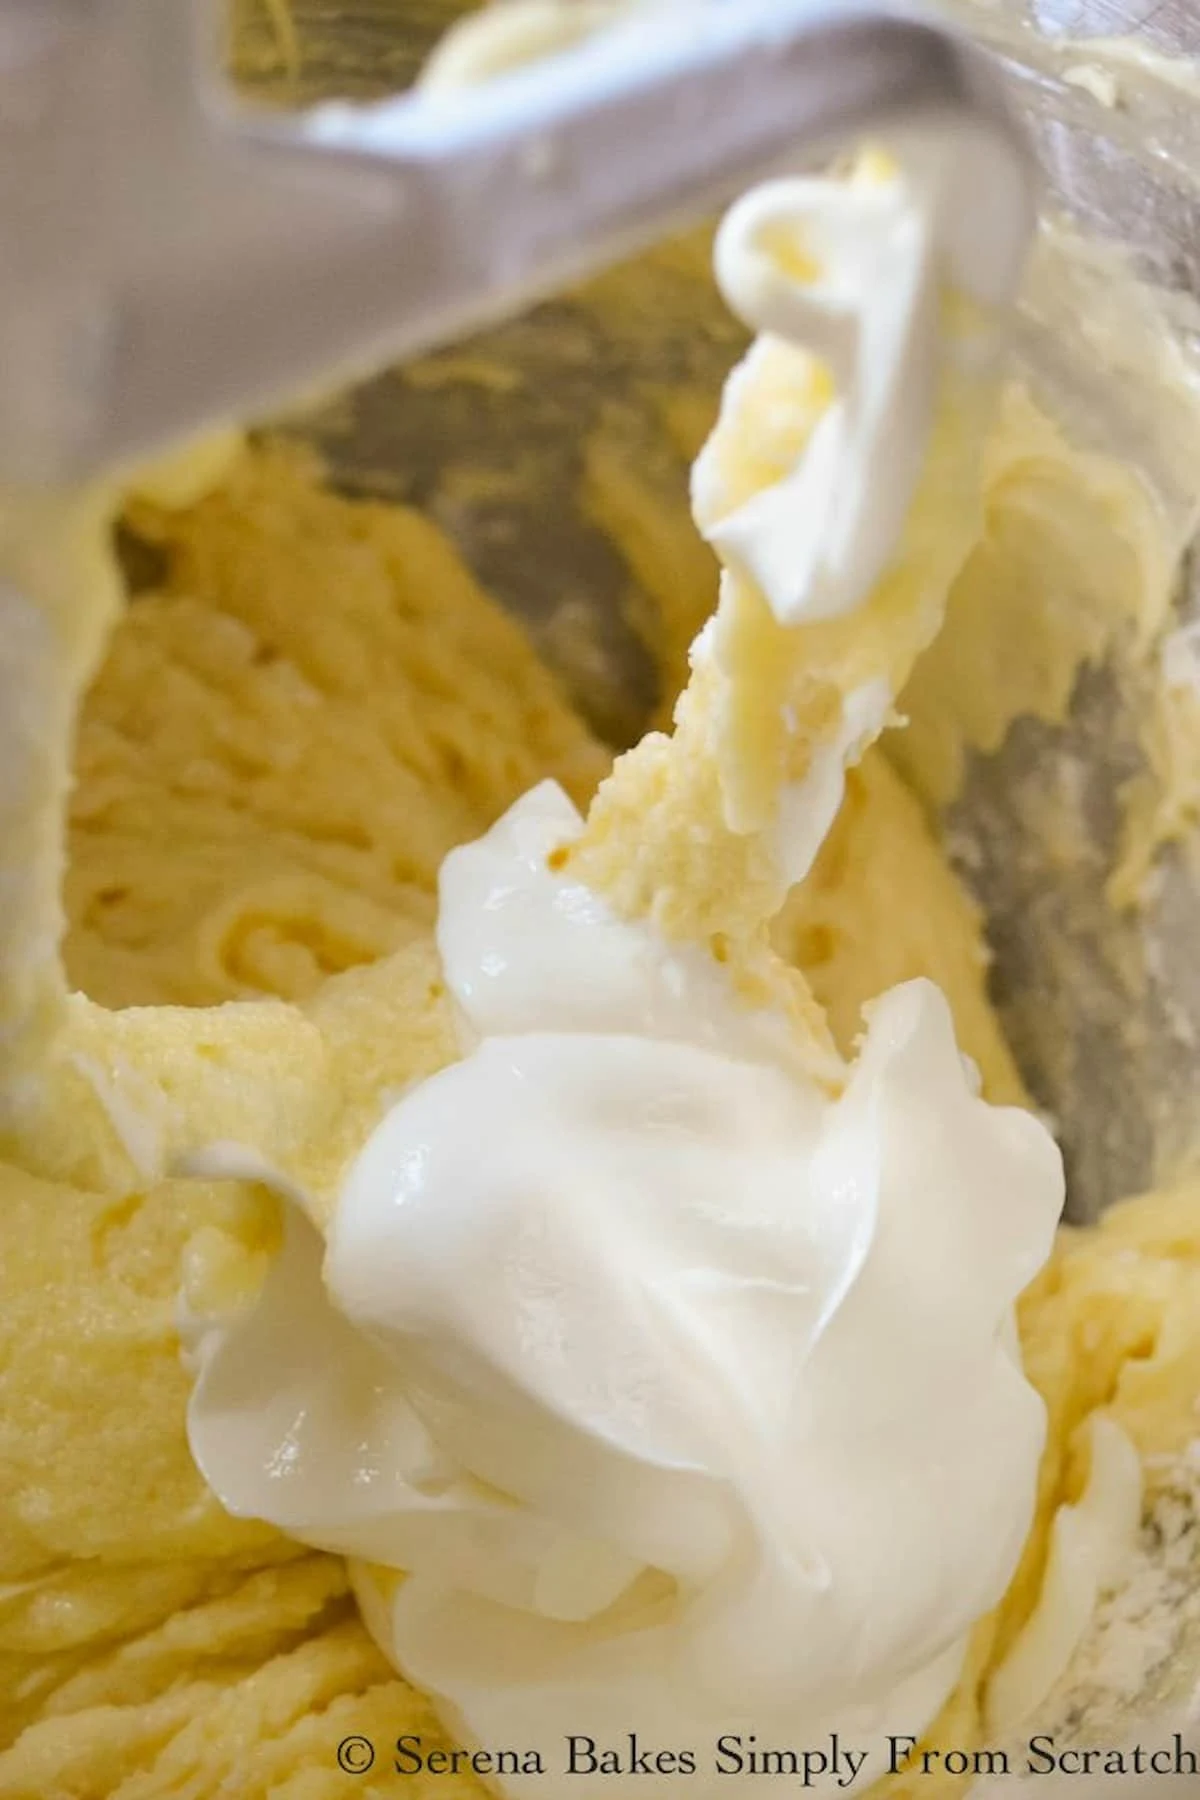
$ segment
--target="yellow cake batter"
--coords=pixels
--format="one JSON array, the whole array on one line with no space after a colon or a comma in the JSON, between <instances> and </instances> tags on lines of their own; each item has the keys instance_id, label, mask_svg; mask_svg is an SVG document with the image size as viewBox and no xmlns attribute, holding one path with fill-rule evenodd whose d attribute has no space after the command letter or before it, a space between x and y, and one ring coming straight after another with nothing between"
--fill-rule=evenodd
<instances>
[{"instance_id":1,"label":"yellow cake batter","mask_svg":"<svg viewBox=\"0 0 1200 1800\"><path fill-rule=\"evenodd\" d=\"M185 1375L176 1334L176 1291L250 1282L275 1241L273 1204L250 1188L162 1179L173 1150L212 1136L254 1142L325 1195L380 1097L455 1054L429 931L434 875L447 847L477 834L540 775L553 775L585 802L609 759L558 699L552 680L431 526L411 512L334 497L302 454L269 448L238 453L210 493L182 509L137 497L127 517L165 558L161 585L127 609L82 711L71 812L67 971L88 998L66 1002L69 1057L53 1078L71 1111L17 1118L0 1188L3 1251L0 1390L0 1795L128 1800L189 1794L320 1796L345 1792L332 1749L350 1729L389 1741L403 1728L437 1734L424 1703L386 1668L355 1617L341 1565L224 1516L192 1468L184 1436ZM1107 1405L1146 1453L1178 1447L1193 1431L1190 1397L1200 1390L1200 1195L1186 1189L1114 1213L1097 1234L1067 1235L1022 1313L1027 1363L1053 1414L1037 1532L999 1622L980 1628L980 1666L1010 1637L1033 1602L1049 1517L1087 1474L1081 1420ZM853 1039L861 1000L914 973L931 974L951 996L961 1039L996 1099L1019 1097L1020 1085L984 996L980 924L890 762L874 751L851 776L844 809L812 875L776 926L777 943L804 967L843 1047ZM976 581L993 601L1006 590L997 557L1030 500L1027 409L1016 401L992 447L987 537L955 587L951 616L972 616ZM943 1730L958 1744L980 1729L978 1691L965 1685ZM1065 481L1065 452L1039 420L1048 484ZM1126 483L1130 543L1142 542L1144 497ZM1074 500L1093 529L1083 465Z\"/></svg>"},{"instance_id":2,"label":"yellow cake batter","mask_svg":"<svg viewBox=\"0 0 1200 1800\"><path fill-rule=\"evenodd\" d=\"M431 931L439 861L546 775L586 806L611 765L529 646L427 519L398 507L339 498L305 452L228 441L207 458L46 514L42 535L8 501L0 512L0 544L51 621L54 641L29 652L41 734L1 800L0 870L10 897L0 975L0 1800L321 1800L399 1792L387 1772L348 1781L333 1758L343 1736L440 1738L430 1707L386 1666L358 1620L341 1563L225 1515L191 1464L178 1308L251 1292L278 1240L276 1203L252 1185L188 1180L181 1158L214 1138L245 1142L306 1185L327 1217L341 1171L393 1094L457 1054ZM863 613L786 642L755 593L735 593L722 618L738 692L711 733L712 692L699 682L681 709L676 736L649 739L616 765L576 853L582 873L615 904L710 945L746 982L788 984L796 1022L825 1074L853 1045L864 1000L918 973L942 986L991 1099L1021 1102L1024 1090L988 1002L981 920L943 858L918 798L953 793L965 745L994 745L1016 712L1061 712L1077 664L1133 625L1144 648L1166 621L1173 555L1153 499L1135 474L1073 449L1023 393L1007 395L978 482L952 429L936 442L906 544L931 584L884 583ZM1004 1606L978 1628L967 1673L929 1739L965 1747L984 1735L987 1680L1036 1604L1054 1512L1085 1487L1091 1416L1105 1409L1149 1461L1191 1440L1200 1385L1200 1187L1184 1182L1118 1209L1093 1233L1067 1233L1021 1308L1025 1365L1051 1411L1036 1525ZM765 693L790 702L817 744L835 696L876 666L907 675L908 735L892 732L851 771L841 813L808 879L784 901L755 855L783 759L804 753L763 729ZM663 557L679 522L662 515L653 541L634 491L622 492L600 442L587 460L588 505L652 566L668 663L713 606L711 570L695 552ZM156 560L155 583L120 614L120 586L102 527L116 510ZM456 1800L483 1791L468 1777L405 1776L404 1792ZM67 843L60 843L67 726L85 688L75 739ZM65 977L48 927L62 879ZM1176 825L1162 777L1150 844ZM927 1777L889 1790L934 1797L960 1785ZM780 375L812 384L812 417L826 399L810 370ZM721 784L744 828L728 831Z\"/></svg>"}]
</instances>

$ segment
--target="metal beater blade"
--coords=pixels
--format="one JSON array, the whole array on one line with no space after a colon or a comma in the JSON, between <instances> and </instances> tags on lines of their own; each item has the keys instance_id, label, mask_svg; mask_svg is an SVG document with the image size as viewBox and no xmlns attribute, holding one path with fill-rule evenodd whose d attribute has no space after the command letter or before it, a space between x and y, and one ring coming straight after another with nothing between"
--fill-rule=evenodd
<instances>
[{"instance_id":1,"label":"metal beater blade","mask_svg":"<svg viewBox=\"0 0 1200 1800\"><path fill-rule=\"evenodd\" d=\"M847 0L671 0L628 15L583 43L473 89L412 94L368 107L328 104L293 117L243 107L217 77L211 0L0 0L0 478L57 483L142 456L209 424L247 417L494 323L710 211L757 180L808 166L851 138L928 118L959 118L988 146L986 193L965 194L955 277L988 297L1013 282L1033 216L1032 164L987 57L937 24Z\"/></svg>"}]
</instances>

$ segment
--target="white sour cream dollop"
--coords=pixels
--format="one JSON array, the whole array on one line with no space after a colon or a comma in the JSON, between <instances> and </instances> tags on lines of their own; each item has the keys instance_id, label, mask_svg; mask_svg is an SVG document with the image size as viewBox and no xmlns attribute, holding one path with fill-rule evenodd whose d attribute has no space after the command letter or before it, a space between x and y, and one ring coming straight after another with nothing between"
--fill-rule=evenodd
<instances>
[{"instance_id":1,"label":"white sour cream dollop","mask_svg":"<svg viewBox=\"0 0 1200 1800\"><path fill-rule=\"evenodd\" d=\"M348 1174L326 1248L298 1208L258 1305L203 1335L189 1427L196 1460L226 1505L316 1544L405 1574L396 1586L365 1570L366 1614L400 1671L436 1697L466 1744L536 1749L559 1770L568 1734L696 1749L698 1772L655 1777L655 1792L736 1794L738 1781L713 1773L712 1742L722 1732L803 1745L835 1730L858 1747L923 1729L955 1683L970 1626L1002 1596L1031 1520L1045 1417L1018 1363L1012 1304L1048 1254L1063 1194L1058 1151L1033 1116L982 1102L937 988L916 980L877 1000L844 1094L829 1101L793 1065L783 1019L744 1009L711 958L661 945L649 927L622 923L546 858L581 826L563 793L548 783L528 794L484 839L449 856L441 881L440 951L473 1047L392 1107ZM611 1795L614 1778L579 1773L572 1792ZM538 1775L503 1779L513 1794L545 1792Z\"/></svg>"}]
</instances>

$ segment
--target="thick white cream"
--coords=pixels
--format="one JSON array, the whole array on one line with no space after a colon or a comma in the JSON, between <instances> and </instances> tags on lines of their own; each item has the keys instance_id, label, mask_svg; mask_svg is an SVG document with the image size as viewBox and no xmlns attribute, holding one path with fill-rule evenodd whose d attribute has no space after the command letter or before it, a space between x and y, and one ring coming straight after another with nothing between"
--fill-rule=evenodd
<instances>
[{"instance_id":1,"label":"thick white cream","mask_svg":"<svg viewBox=\"0 0 1200 1800\"><path fill-rule=\"evenodd\" d=\"M866 598L893 554L918 480L933 413L940 354L939 291L942 275L934 177L897 173L890 179L844 183L821 178L775 181L751 192L728 212L717 236L713 263L727 303L761 336L726 388L720 429L711 436L693 471L693 506L702 530L728 568L758 586L782 624L838 616ZM744 429L763 435L762 409L754 390L779 341L807 346L828 366L835 395L797 455L747 499L735 496L729 478L729 453Z\"/></svg>"},{"instance_id":2,"label":"thick white cream","mask_svg":"<svg viewBox=\"0 0 1200 1800\"><path fill-rule=\"evenodd\" d=\"M755 584L781 624L843 616L865 600L895 554L922 470L943 368L949 358L979 373L1002 355L1032 223L1032 199L1018 166L982 123L934 116L890 133L891 155L866 158L848 180L799 177L768 182L744 196L726 215L715 239L714 270L724 298L758 338L726 387L719 423L693 470L692 496L697 522L727 569ZM787 376L778 355L785 345L800 345L824 365L833 391L817 425L789 447ZM976 308L973 327L960 335L943 331L944 296L949 287ZM764 385L778 390L777 417L763 402ZM747 465L756 469L752 493L741 492Z\"/></svg>"},{"instance_id":3,"label":"thick white cream","mask_svg":"<svg viewBox=\"0 0 1200 1800\"><path fill-rule=\"evenodd\" d=\"M233 1511L271 1520L301 1539L407 1574L391 1596L368 1574L368 1616L398 1668L435 1696L467 1744L537 1748L557 1770L566 1733L702 1749L700 1774L657 1777L655 1791L736 1793L707 1754L718 1732L757 1732L763 1742L805 1743L836 1729L857 1745L921 1730L953 1686L969 1626L1004 1592L1032 1516L1044 1410L1020 1371L1011 1308L1049 1250L1063 1192L1058 1152L1032 1116L982 1102L935 987L913 981L878 1000L843 1097L827 1101L791 1064L783 1019L743 1008L710 958L657 945L648 927L624 924L545 859L581 825L561 791L546 783L444 866L439 943L471 1049L392 1108L349 1172L323 1260L320 1239L298 1210L259 1304L204 1335L189 1422L194 1454L211 1485ZM612 1793L612 1778L577 1775L573 1792ZM543 1791L533 1776L504 1781L512 1793Z\"/></svg>"}]
</instances>

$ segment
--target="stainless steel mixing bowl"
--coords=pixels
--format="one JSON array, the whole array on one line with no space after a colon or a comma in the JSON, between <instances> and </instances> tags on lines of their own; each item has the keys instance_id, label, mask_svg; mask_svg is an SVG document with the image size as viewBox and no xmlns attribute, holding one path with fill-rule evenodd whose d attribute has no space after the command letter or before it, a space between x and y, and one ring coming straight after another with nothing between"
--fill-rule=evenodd
<instances>
[{"instance_id":1,"label":"stainless steel mixing bowl","mask_svg":"<svg viewBox=\"0 0 1200 1800\"><path fill-rule=\"evenodd\" d=\"M655 663L636 630L640 570L613 543L580 496L588 441L606 419L617 449L676 508L685 506L687 454L657 413L653 395L689 388L714 400L742 338L700 273L702 259L663 262L650 298L631 270L623 303L597 307L588 295L563 298L451 355L383 375L293 428L316 439L347 489L403 499L429 510L453 536L488 588L521 616L599 732L619 746L638 736L659 703ZM1141 759L1137 728L1112 668L1083 669L1066 729L1020 719L995 757L972 757L964 790L944 822L959 867L985 907L994 951L993 994L1031 1090L1057 1122L1070 1168L1072 1217L1091 1218L1113 1198L1136 1191L1194 1147L1200 1009L1197 894L1177 849L1161 856L1152 903L1138 916L1118 916L1103 895L1118 843L1118 793ZM1124 74L1117 105L1104 105L1103 84L1078 76L1094 53L1084 40L1126 33L1157 52L1200 50L1200 17L1188 0L1032 0L1024 10L992 0L958 0L957 13L1005 59L1047 172L1048 201L1094 235L1123 244L1143 274L1172 295L1200 297L1200 131L1194 97L1174 81ZM295 105L327 96L373 97L405 86L458 7L431 0L234 0L232 62L239 83L270 104ZM1189 515L1198 482L1171 440L1149 430L1142 377L1103 370L1065 292L1033 281L1024 312L1019 354L1030 374L1069 412L1081 436L1139 458L1177 516ZM1076 791L1086 845L1073 860L1038 838L1026 800L1052 768ZM1180 616L1196 602L1185 581Z\"/></svg>"}]
</instances>

